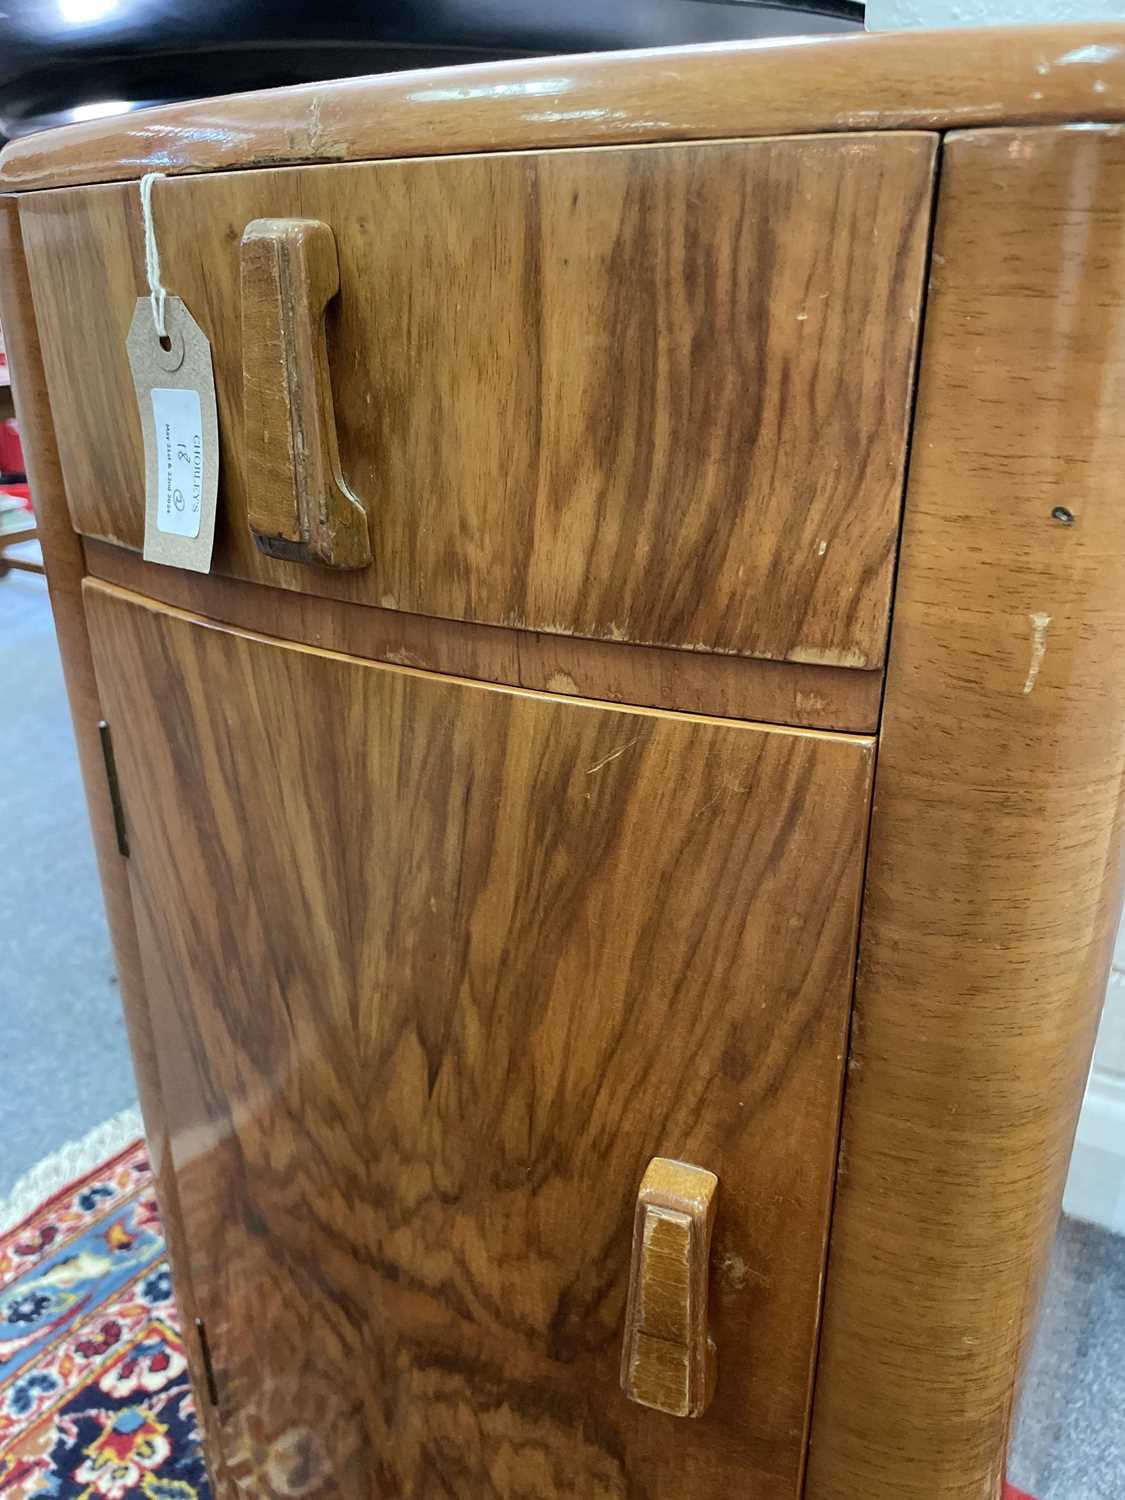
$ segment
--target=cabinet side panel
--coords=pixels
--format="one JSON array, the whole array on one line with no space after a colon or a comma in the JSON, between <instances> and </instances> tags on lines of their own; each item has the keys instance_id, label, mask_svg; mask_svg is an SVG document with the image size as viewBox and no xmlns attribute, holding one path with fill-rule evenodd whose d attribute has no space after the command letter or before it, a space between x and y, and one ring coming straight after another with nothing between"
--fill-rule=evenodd
<instances>
[{"instance_id":1,"label":"cabinet side panel","mask_svg":"<svg viewBox=\"0 0 1125 1500\"><path fill-rule=\"evenodd\" d=\"M1028 1341L1057 1214L1119 911L1125 726L1125 516L1120 489L1125 432L1125 131L1089 128L968 132L950 137L945 150L880 754L807 1495L810 1500L989 1500L998 1495L1017 1377Z\"/></svg>"},{"instance_id":2,"label":"cabinet side panel","mask_svg":"<svg viewBox=\"0 0 1125 1500\"><path fill-rule=\"evenodd\" d=\"M142 975L125 862L119 852L98 731L102 713L95 679L81 592L84 565L81 542L70 526L19 224L16 198L0 199L0 319L11 366L16 411L36 517L98 865L149 1150L185 1333L185 1347L197 1391L205 1392L192 1330L194 1315L186 1258L181 1247L180 1209L171 1164L152 1030ZM207 1407L199 1400L200 1421L206 1431ZM216 1456L209 1442L209 1462Z\"/></svg>"}]
</instances>

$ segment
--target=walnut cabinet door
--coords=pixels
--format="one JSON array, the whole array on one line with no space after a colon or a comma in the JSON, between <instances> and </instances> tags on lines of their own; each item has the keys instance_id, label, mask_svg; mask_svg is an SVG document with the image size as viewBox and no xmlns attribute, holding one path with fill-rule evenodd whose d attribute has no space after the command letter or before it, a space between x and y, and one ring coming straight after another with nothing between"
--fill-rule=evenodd
<instances>
[{"instance_id":1,"label":"walnut cabinet door","mask_svg":"<svg viewBox=\"0 0 1125 1500\"><path fill-rule=\"evenodd\" d=\"M112 728L130 847L129 868L183 1217L184 1255L213 1371L210 1420L219 1436L223 1496L543 1500L789 1500L799 1494L832 1188L872 756L870 739L630 709L455 680L250 636L88 581L86 602L103 704ZM683 1419L630 1402L618 1381L638 1184L655 1155L696 1164L719 1178L706 1307L718 1363L714 1398L701 1418Z\"/></svg>"}]
</instances>

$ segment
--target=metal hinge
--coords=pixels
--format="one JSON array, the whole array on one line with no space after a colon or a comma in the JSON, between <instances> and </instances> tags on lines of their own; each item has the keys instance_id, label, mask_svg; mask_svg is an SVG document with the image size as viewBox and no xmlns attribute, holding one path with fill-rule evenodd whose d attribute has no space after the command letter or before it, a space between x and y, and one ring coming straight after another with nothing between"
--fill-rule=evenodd
<instances>
[{"instance_id":1,"label":"metal hinge","mask_svg":"<svg viewBox=\"0 0 1125 1500\"><path fill-rule=\"evenodd\" d=\"M126 829L125 818L113 750L110 727L103 719L98 725L109 794L112 807L117 846L120 854L128 859L130 853Z\"/></svg>"},{"instance_id":2,"label":"metal hinge","mask_svg":"<svg viewBox=\"0 0 1125 1500\"><path fill-rule=\"evenodd\" d=\"M195 1325L207 1389L208 1398L212 1407L218 1407L219 1403L216 1383L205 1325L203 1319L195 1318Z\"/></svg>"}]
</instances>

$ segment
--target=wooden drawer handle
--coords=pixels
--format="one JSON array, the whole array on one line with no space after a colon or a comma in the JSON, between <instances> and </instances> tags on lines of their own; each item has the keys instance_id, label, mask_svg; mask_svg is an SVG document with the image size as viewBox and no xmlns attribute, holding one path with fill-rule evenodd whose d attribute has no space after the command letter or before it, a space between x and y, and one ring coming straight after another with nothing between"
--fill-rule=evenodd
<instances>
[{"instance_id":1,"label":"wooden drawer handle","mask_svg":"<svg viewBox=\"0 0 1125 1500\"><path fill-rule=\"evenodd\" d=\"M716 1357L708 1325L708 1295L710 1246L719 1179L709 1170L659 1156L650 1162L640 1186L636 1207L621 1375L622 1390L633 1401L672 1415L698 1417L706 1410L714 1390Z\"/></svg>"},{"instance_id":2,"label":"wooden drawer handle","mask_svg":"<svg viewBox=\"0 0 1125 1500\"><path fill-rule=\"evenodd\" d=\"M249 524L257 546L271 556L337 568L359 568L371 562L371 548L366 513L341 476L324 322L325 308L339 288L338 258L333 233L324 222L301 219L257 219L246 226L241 243L244 432Z\"/></svg>"}]
</instances>

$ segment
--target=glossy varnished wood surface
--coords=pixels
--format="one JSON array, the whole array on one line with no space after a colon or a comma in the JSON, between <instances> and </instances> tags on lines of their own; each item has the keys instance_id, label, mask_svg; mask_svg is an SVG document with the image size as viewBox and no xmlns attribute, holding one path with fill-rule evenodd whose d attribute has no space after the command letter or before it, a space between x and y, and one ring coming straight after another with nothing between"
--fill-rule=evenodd
<instances>
[{"instance_id":1,"label":"glossy varnished wood surface","mask_svg":"<svg viewBox=\"0 0 1125 1500\"><path fill-rule=\"evenodd\" d=\"M859 668L878 668L884 655L936 137L900 134L492 156L250 173L158 184L153 196L164 283L183 298L212 343L222 440L216 571L287 588L446 618L594 638ZM339 252L341 293L329 310L328 339L342 475L369 513L373 562L352 574L262 557L245 522L252 461L243 437L238 242L250 219L309 216L331 226ZM142 540L144 455L123 337L144 284L139 194L131 185L27 196L21 210L69 500L79 531L139 549Z\"/></svg>"},{"instance_id":2,"label":"glossy varnished wood surface","mask_svg":"<svg viewBox=\"0 0 1125 1500\"><path fill-rule=\"evenodd\" d=\"M199 1306L208 1323L226 1455L241 1494L310 1496L685 1500L723 1492L764 1500L798 1495L836 1129L873 742L628 710L477 686L237 634L88 581L85 591L101 689L113 724L129 826L131 878ZM711 1315L722 1371L707 1415L689 1425L634 1405L618 1387L636 1186L652 1155L684 1158L716 1172L723 1184L713 1238Z\"/></svg>"},{"instance_id":3,"label":"glossy varnished wood surface","mask_svg":"<svg viewBox=\"0 0 1125 1500\"><path fill-rule=\"evenodd\" d=\"M944 129L977 125L1120 119L1125 112L1125 25L1103 23L974 29L711 45L482 64L341 81L180 104L25 137L9 144L0 158L0 187L33 189L140 177L145 171L204 172L234 168L500 150L872 129Z\"/></svg>"},{"instance_id":4,"label":"glossy varnished wood surface","mask_svg":"<svg viewBox=\"0 0 1125 1500\"><path fill-rule=\"evenodd\" d=\"M998 1491L1020 1366L1059 1206L1119 912L1125 753L1125 503L1125 130L967 132L946 141L878 771L807 1500L993 1500Z\"/></svg>"},{"instance_id":5,"label":"glossy varnished wood surface","mask_svg":"<svg viewBox=\"0 0 1125 1500\"><path fill-rule=\"evenodd\" d=\"M323 598L147 563L135 552L86 538L83 545L89 574L167 604L254 632L371 659L477 680L588 698L790 726L861 732L876 729L883 681L881 673L642 647L448 621Z\"/></svg>"},{"instance_id":6,"label":"glossy varnished wood surface","mask_svg":"<svg viewBox=\"0 0 1125 1500\"><path fill-rule=\"evenodd\" d=\"M195 1310L182 1235L178 1191L172 1167L159 1066L143 976L125 863L119 854L98 729L103 712L97 687L82 599L82 581L85 570L82 543L70 527L21 238L16 203L11 197L0 197L0 321L12 372L15 407L43 557L122 1002L164 1231L176 1276L177 1301L186 1324L184 1346L194 1380L201 1380L200 1352L190 1333ZM219 1454L211 1439L209 1414L205 1407L199 1414L210 1472L219 1474Z\"/></svg>"}]
</instances>

